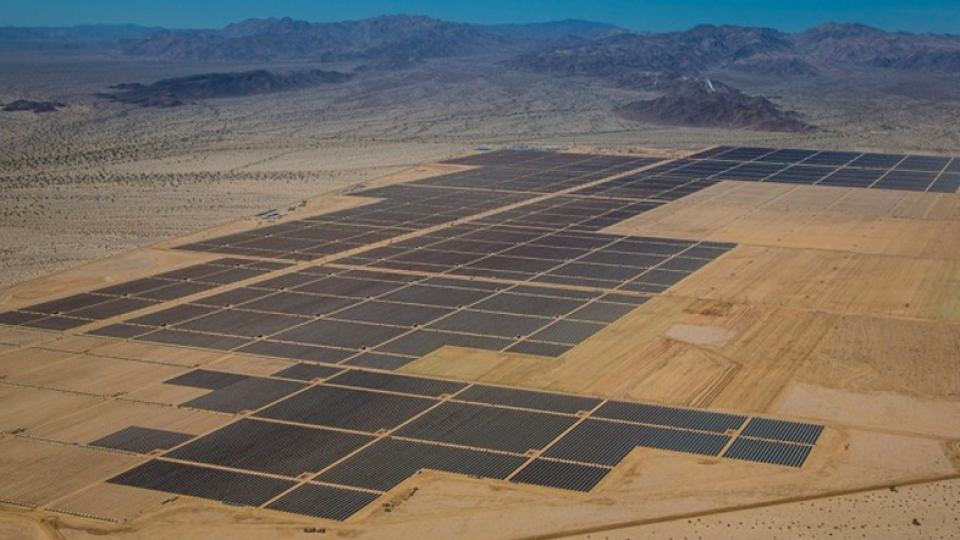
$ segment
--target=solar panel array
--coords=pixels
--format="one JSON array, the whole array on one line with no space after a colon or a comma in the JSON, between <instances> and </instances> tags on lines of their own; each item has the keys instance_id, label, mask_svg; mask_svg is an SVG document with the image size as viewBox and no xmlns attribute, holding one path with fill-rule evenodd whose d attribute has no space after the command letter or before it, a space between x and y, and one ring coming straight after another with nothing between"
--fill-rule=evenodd
<instances>
[{"instance_id":1,"label":"solar panel array","mask_svg":"<svg viewBox=\"0 0 960 540\"><path fill-rule=\"evenodd\" d=\"M541 196L575 188L610 176L656 163L657 158L505 151L486 155L478 159L453 160L457 163L483 165L482 169L450 174L413 182L369 189L352 193L358 196L379 199L371 204L280 224L266 226L243 232L184 245L180 249L235 255L306 261L319 259L442 225Z\"/></svg>"},{"instance_id":2,"label":"solar panel array","mask_svg":"<svg viewBox=\"0 0 960 540\"><path fill-rule=\"evenodd\" d=\"M245 410L249 414L207 435L176 440L169 434L142 433L138 449L127 446L128 451L151 453L167 450L156 459L110 479L114 483L337 520L346 519L420 471L430 470L573 491L589 492L637 447L800 467L819 437L821 426L723 413L409 376L349 368L325 373L308 385L286 367L270 376L257 377L197 369L169 380L164 384L206 389L210 392L181 406L219 412ZM226 399L204 399L252 382L285 384L280 391L258 398L256 404L236 391ZM130 428L100 440L129 440ZM246 393L263 395L260 389ZM241 405L227 406L236 399Z\"/></svg>"},{"instance_id":3,"label":"solar panel array","mask_svg":"<svg viewBox=\"0 0 960 540\"><path fill-rule=\"evenodd\" d=\"M472 384L387 373L447 345L558 357L734 247L730 244L603 234L600 230L726 179L948 192L960 171L956 162L939 158L724 147L634 173L659 161L651 158L501 151L451 161L480 168L356 193L380 199L372 204L187 245L183 249L275 260L226 258L0 314L0 323L59 331L91 325L93 335L281 358L290 363L269 377L197 369L165 382L206 391L180 406L245 417L200 438L133 425L90 444L101 448L160 457L111 479L115 483L331 519L346 519L418 471L429 469L557 489L589 492L636 447L801 467L821 435L822 426L715 412ZM122 322L96 325L118 316Z\"/></svg>"},{"instance_id":4,"label":"solar panel array","mask_svg":"<svg viewBox=\"0 0 960 540\"><path fill-rule=\"evenodd\" d=\"M0 323L49 330L63 331L156 306L166 302L201 293L288 267L287 263L226 258L146 278L131 281L0 314Z\"/></svg>"},{"instance_id":5,"label":"solar panel array","mask_svg":"<svg viewBox=\"0 0 960 540\"><path fill-rule=\"evenodd\" d=\"M686 159L675 160L649 169L577 191L573 195L590 195L627 201L637 200L672 201L725 180L879 189L940 193L956 193L960 185L960 158L907 155L743 147L719 147L690 156Z\"/></svg>"}]
</instances>

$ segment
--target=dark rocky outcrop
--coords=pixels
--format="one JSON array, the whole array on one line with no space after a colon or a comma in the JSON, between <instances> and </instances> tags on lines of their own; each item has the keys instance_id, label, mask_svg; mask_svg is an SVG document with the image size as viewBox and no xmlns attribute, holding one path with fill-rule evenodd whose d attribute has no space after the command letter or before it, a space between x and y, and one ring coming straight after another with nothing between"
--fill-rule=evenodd
<instances>
[{"instance_id":1,"label":"dark rocky outcrop","mask_svg":"<svg viewBox=\"0 0 960 540\"><path fill-rule=\"evenodd\" d=\"M60 102L48 101L39 101L20 99L3 106L3 112L22 112L45 113L55 112L68 105Z\"/></svg>"},{"instance_id":2,"label":"dark rocky outcrop","mask_svg":"<svg viewBox=\"0 0 960 540\"><path fill-rule=\"evenodd\" d=\"M316 70L277 73L261 70L233 73L214 73L162 80L146 85L135 83L122 84L111 87L115 92L98 94L97 96L109 100L146 107L174 107L205 99L225 98L282 92L329 84L341 84L351 79L353 75L341 72Z\"/></svg>"},{"instance_id":3,"label":"dark rocky outcrop","mask_svg":"<svg viewBox=\"0 0 960 540\"><path fill-rule=\"evenodd\" d=\"M616 111L625 118L646 123L676 126L727 128L782 132L806 132L816 128L804 122L797 112L782 110L763 96L752 96L718 82L705 79L685 79L673 90L658 98L630 103L621 107Z\"/></svg>"}]
</instances>

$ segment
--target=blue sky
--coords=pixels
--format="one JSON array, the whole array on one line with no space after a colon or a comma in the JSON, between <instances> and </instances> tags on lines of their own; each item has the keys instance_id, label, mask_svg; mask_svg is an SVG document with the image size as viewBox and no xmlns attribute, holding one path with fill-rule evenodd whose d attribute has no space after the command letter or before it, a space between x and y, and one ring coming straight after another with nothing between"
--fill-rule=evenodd
<instances>
[{"instance_id":1,"label":"blue sky","mask_svg":"<svg viewBox=\"0 0 960 540\"><path fill-rule=\"evenodd\" d=\"M180 28L201 28L218 27L250 17L288 16L311 21L336 21L399 13L427 15L447 20L483 23L528 22L576 18L607 22L638 30L658 31L684 29L702 23L773 27L788 31L801 30L825 21L859 22L887 29L919 32L960 33L960 0L752 0L474 0L470 1L434 0L147 0L0 0L0 26L53 26L101 23L132 23Z\"/></svg>"}]
</instances>

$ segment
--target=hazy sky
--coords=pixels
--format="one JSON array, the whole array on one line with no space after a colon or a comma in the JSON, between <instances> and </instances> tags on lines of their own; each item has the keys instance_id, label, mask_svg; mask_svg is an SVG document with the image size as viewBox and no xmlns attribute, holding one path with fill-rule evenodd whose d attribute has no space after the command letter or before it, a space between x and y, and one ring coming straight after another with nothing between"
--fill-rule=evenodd
<instances>
[{"instance_id":1,"label":"hazy sky","mask_svg":"<svg viewBox=\"0 0 960 540\"><path fill-rule=\"evenodd\" d=\"M576 18L607 22L634 29L656 31L682 29L702 23L766 26L787 30L799 30L827 21L860 22L890 30L925 32L960 33L960 0L578 0L409 0L403 1L363 0L0 0L0 26L53 26L101 23L132 23L180 28L220 27L250 17L288 16L311 21L336 21L399 13L426 15L447 20L484 23L527 22Z\"/></svg>"}]
</instances>

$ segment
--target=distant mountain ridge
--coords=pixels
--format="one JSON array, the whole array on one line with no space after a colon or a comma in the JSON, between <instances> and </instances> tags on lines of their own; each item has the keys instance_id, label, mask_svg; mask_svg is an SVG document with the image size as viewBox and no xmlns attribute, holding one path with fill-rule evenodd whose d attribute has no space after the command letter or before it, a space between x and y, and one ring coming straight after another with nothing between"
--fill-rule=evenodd
<instances>
[{"instance_id":1,"label":"distant mountain ridge","mask_svg":"<svg viewBox=\"0 0 960 540\"><path fill-rule=\"evenodd\" d=\"M960 36L924 34L892 33L858 24L827 23L800 33L788 34L773 29L703 25L686 31L655 34L626 34L558 47L544 48L519 55L508 63L513 68L530 71L605 78L617 81L638 74L669 73L692 76L714 69L729 69L772 74L812 74L822 68L864 67L960 73Z\"/></svg>"},{"instance_id":2,"label":"distant mountain ridge","mask_svg":"<svg viewBox=\"0 0 960 540\"><path fill-rule=\"evenodd\" d=\"M122 25L82 25L70 27L0 27L0 46L16 46L22 48L38 47L58 45L90 45L103 44L114 45L125 40L137 40L142 39L149 35L164 30L158 27L148 27L130 24Z\"/></svg>"},{"instance_id":3,"label":"distant mountain ridge","mask_svg":"<svg viewBox=\"0 0 960 540\"><path fill-rule=\"evenodd\" d=\"M174 31L155 34L124 49L127 55L180 60L216 60L249 61L299 60L328 61L371 60L390 56L422 59L466 55L481 52L486 48L498 46L503 39L470 24L446 22L425 17L407 16L386 16L355 21L328 23L312 23L290 19L253 19L230 25L221 30Z\"/></svg>"}]
</instances>

